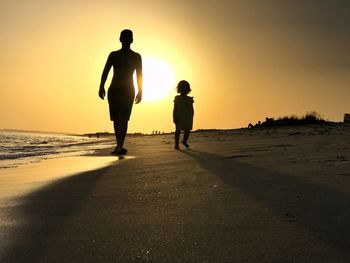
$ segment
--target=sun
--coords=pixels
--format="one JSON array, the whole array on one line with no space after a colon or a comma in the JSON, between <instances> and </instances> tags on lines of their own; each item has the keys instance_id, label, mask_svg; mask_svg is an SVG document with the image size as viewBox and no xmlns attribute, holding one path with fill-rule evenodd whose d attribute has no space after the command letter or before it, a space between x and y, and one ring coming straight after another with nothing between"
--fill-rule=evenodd
<instances>
[{"instance_id":1,"label":"sun","mask_svg":"<svg viewBox=\"0 0 350 263\"><path fill-rule=\"evenodd\" d=\"M175 78L173 70L171 66L166 62L161 60L154 57L144 57L142 62L143 66L143 94L142 99L145 101L155 101L160 100L165 97L168 96L175 87Z\"/></svg>"}]
</instances>

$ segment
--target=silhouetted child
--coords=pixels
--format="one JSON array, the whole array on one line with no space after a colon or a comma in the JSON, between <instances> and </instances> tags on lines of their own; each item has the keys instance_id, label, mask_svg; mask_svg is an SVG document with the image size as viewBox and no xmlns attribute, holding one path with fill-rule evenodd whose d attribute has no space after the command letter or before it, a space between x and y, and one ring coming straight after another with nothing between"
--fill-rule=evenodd
<instances>
[{"instance_id":1,"label":"silhouetted child","mask_svg":"<svg viewBox=\"0 0 350 263\"><path fill-rule=\"evenodd\" d=\"M187 81L183 80L178 83L177 87L177 91L180 95L175 96L174 102L173 117L173 121L176 125L175 138L175 149L179 149L179 143L180 135L181 131L184 131L184 135L182 143L187 148L189 148L188 141L190 130L192 130L193 122L194 109L193 108L193 97L186 96L191 90L190 85Z\"/></svg>"}]
</instances>

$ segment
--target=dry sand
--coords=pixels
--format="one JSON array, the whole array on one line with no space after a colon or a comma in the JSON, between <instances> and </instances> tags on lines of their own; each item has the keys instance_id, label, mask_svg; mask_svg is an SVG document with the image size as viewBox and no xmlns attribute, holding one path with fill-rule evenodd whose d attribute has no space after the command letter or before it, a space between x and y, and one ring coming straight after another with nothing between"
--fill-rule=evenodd
<instances>
[{"instance_id":1,"label":"dry sand","mask_svg":"<svg viewBox=\"0 0 350 263\"><path fill-rule=\"evenodd\" d=\"M192 133L190 137L191 150L174 151L172 135L128 137L129 158L118 160L107 166L92 170L87 168L71 176L46 178L43 184L28 191L21 190L16 196L0 197L0 214L3 219L0 228L0 262L7 262L246 262L350 262L350 125L324 125L320 126L292 127ZM36 166L38 174L45 166L43 161ZM99 156L108 156L108 150L100 151ZM63 161L67 166L69 162L63 160L55 167L60 168ZM40 181L40 176L34 177L30 180ZM0 191L3 184L0 179Z\"/></svg>"}]
</instances>

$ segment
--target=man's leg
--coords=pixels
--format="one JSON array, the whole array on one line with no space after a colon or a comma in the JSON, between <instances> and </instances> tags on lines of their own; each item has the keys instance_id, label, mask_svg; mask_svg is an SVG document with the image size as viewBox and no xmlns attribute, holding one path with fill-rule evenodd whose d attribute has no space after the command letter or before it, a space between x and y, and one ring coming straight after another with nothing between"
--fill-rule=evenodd
<instances>
[{"instance_id":1,"label":"man's leg","mask_svg":"<svg viewBox=\"0 0 350 263\"><path fill-rule=\"evenodd\" d=\"M133 103L133 96L128 105L123 102L120 102L118 108L115 109L115 114L113 114L117 117L114 119L114 128L117 145L117 146L113 154L122 155L127 153L127 150L123 147L128 127L128 123Z\"/></svg>"},{"instance_id":2,"label":"man's leg","mask_svg":"<svg viewBox=\"0 0 350 263\"><path fill-rule=\"evenodd\" d=\"M125 138L127 131L128 125L128 121L127 119L119 118L119 120L118 121L114 121L114 128L117 145L115 149L111 154L117 154L117 155L121 154L125 154L127 153L127 149L123 148L123 143L124 145Z\"/></svg>"},{"instance_id":3,"label":"man's leg","mask_svg":"<svg viewBox=\"0 0 350 263\"><path fill-rule=\"evenodd\" d=\"M115 136L116 140L116 144L117 144L114 151L111 152L111 154L117 154L118 148L118 135L117 137L118 131L119 122L118 120L114 120L113 123Z\"/></svg>"},{"instance_id":4,"label":"man's leg","mask_svg":"<svg viewBox=\"0 0 350 263\"><path fill-rule=\"evenodd\" d=\"M124 149L123 148L123 146L127 132L128 126L128 119L124 118L120 118L119 123L117 126L117 132L116 136L117 140L117 144L118 150Z\"/></svg>"},{"instance_id":5,"label":"man's leg","mask_svg":"<svg viewBox=\"0 0 350 263\"><path fill-rule=\"evenodd\" d=\"M114 130L115 136L117 145L118 147L118 136L117 135L118 131L118 127L119 121L115 120L114 122L113 120Z\"/></svg>"}]
</instances>

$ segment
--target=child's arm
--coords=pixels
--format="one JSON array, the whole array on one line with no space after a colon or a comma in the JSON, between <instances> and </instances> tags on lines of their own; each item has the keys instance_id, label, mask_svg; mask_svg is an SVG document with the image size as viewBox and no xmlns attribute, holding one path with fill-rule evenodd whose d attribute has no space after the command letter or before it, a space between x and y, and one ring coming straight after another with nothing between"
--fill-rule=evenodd
<instances>
[{"instance_id":1,"label":"child's arm","mask_svg":"<svg viewBox=\"0 0 350 263\"><path fill-rule=\"evenodd\" d=\"M177 106L176 102L174 102L173 117L173 121L176 125L177 121L177 113L176 115L177 111Z\"/></svg>"}]
</instances>

